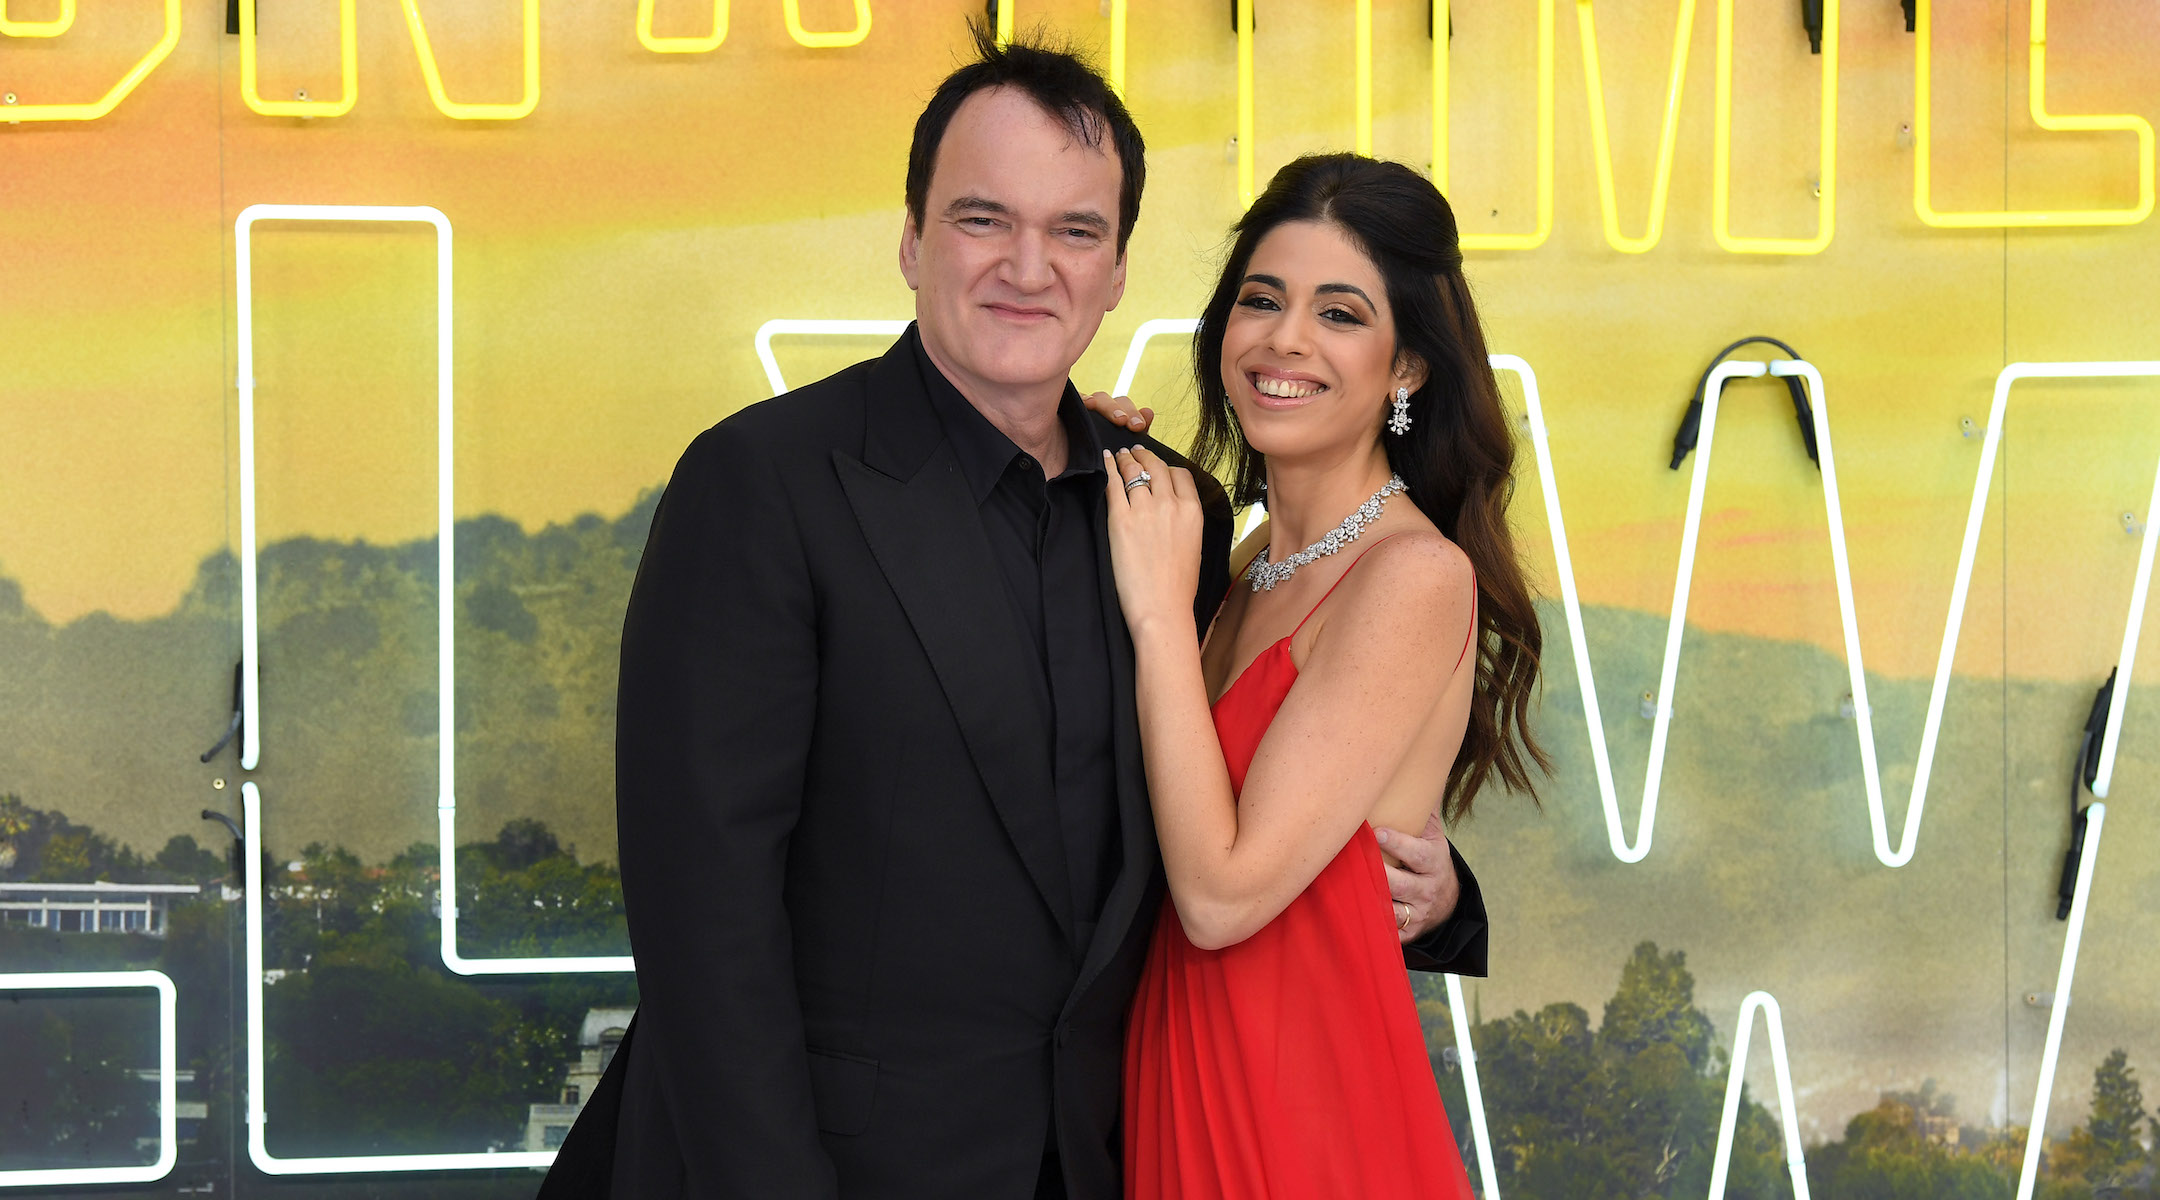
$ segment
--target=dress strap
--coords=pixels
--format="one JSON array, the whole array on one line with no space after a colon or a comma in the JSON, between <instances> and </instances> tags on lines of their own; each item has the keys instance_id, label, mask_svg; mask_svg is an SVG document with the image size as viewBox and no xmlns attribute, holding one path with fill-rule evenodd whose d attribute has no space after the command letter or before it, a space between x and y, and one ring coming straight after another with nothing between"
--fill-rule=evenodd
<instances>
[{"instance_id":1,"label":"dress strap","mask_svg":"<svg viewBox=\"0 0 2160 1200\"><path fill-rule=\"evenodd\" d=\"M1334 583L1292 631L1291 638L1295 638L1297 634L1311 618L1355 568L1364 556L1396 534L1391 534L1379 539L1355 558Z\"/></svg>"},{"instance_id":2,"label":"dress strap","mask_svg":"<svg viewBox=\"0 0 2160 1200\"><path fill-rule=\"evenodd\" d=\"M1456 669L1459 669L1475 641L1478 628L1478 592L1474 565L1473 564L1472 617L1466 636L1465 644L1458 658Z\"/></svg>"}]
</instances>

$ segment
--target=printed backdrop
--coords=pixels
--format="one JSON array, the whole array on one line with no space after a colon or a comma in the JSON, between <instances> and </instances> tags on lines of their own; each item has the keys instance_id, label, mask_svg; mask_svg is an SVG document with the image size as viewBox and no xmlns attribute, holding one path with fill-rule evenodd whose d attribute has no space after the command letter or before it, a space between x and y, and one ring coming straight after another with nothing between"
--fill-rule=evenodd
<instances>
[{"instance_id":1,"label":"printed backdrop","mask_svg":"<svg viewBox=\"0 0 2160 1200\"><path fill-rule=\"evenodd\" d=\"M153 1194L526 1196L633 1003L614 864L611 745L618 624L657 490L695 432L773 392L754 340L768 320L899 320L912 314L895 262L908 131L983 8L960 0L380 2L309 2L12 0L0 28L0 973L160 971L173 982L173 1129L161 1133L157 991L0 977L0 1182L74 1195L148 1176ZM2152 133L2160 10L2141 0L1918 2L1924 41L1892 0L1837 5L1819 57L1792 4L1474 0L1445 11L1447 174L1492 345L1534 373L1551 476L1525 423L1515 523L1546 600L1547 674L1537 730L1559 764L1538 805L1496 791L1456 833L1495 916L1491 980L1414 980L1460 1147L1488 1196L1789 1195L1788 1138L1816 1196L2155 1196L2152 1111L2137 1082L2160 1059L2157 656L2137 653L2103 822L2086 834L2090 900L2056 919L2079 732L2142 601L2160 369L2020 382L1990 411L2006 365L2160 359ZM1111 385L1145 321L1196 314L1240 207L1240 42L1224 0L1026 0L1013 12L1114 60L1151 152L1127 295L1074 375L1084 389ZM1244 152L1256 182L1297 153L1359 145L1359 13L1370 13L1370 148L1428 169L1435 162L1432 12L1408 0L1255 0ZM1725 391L1691 562L1681 558L1695 459L1669 470L1673 432L1712 353L1749 333L1783 338L1821 372L1857 634L1842 619L1825 470L1810 462L1781 384L1741 378ZM1132 388L1175 443L1193 428L1185 336L1148 340ZM244 496L253 489L260 727L202 761L231 720L244 638ZM281 219L235 228L253 204L431 206L449 229L448 292L430 224ZM787 383L875 354L890 336L824 332L772 337ZM438 453L440 320L451 320L448 461ZM1662 685L1676 575L1690 588L1674 683ZM448 470L456 573L441 587L438 500ZM1946 615L1962 623L1923 760ZM162 914L140 928L81 914L87 899ZM1976 486L1986 487L1966 588L1955 588ZM1604 749L1593 748L1577 651L1592 667ZM1725 1105L1743 1015L1745 1102ZM260 829L244 856L208 811ZM242 460L241 383L252 382L252 461ZM1847 677L1852 646L1865 657L1865 705ZM2031 1124L2049 1138L2021 1181ZM439 604L455 645L444 686ZM1877 802L1859 746L1879 749Z\"/></svg>"}]
</instances>

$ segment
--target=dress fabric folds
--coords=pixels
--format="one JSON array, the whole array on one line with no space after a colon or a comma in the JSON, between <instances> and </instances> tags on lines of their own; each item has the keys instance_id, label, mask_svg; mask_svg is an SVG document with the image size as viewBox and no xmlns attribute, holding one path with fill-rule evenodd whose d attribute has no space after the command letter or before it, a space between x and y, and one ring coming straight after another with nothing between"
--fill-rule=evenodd
<instances>
[{"instance_id":1,"label":"dress fabric folds","mask_svg":"<svg viewBox=\"0 0 2160 1200\"><path fill-rule=\"evenodd\" d=\"M1220 950L1197 949L1185 935L1172 901L1163 904L1128 1024L1124 1084L1125 1195L1131 1200L1470 1200L1473 1194L1441 1101L1399 947L1381 853L1368 825L1362 827L1290 906L1249 940ZM1297 674L1286 637L1260 654L1217 700L1212 714L1235 791L1241 792L1253 756Z\"/></svg>"}]
</instances>

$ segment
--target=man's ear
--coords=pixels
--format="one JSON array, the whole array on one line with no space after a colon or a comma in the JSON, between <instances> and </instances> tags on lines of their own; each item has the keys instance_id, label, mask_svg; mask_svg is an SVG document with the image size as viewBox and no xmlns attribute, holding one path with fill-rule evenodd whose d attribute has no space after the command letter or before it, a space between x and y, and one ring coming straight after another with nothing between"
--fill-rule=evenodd
<instances>
[{"instance_id":1,"label":"man's ear","mask_svg":"<svg viewBox=\"0 0 2160 1200\"><path fill-rule=\"evenodd\" d=\"M1107 310L1114 311L1121 300L1125 289L1127 274L1127 257L1121 250L1113 269L1110 300Z\"/></svg>"},{"instance_id":2,"label":"man's ear","mask_svg":"<svg viewBox=\"0 0 2160 1200\"><path fill-rule=\"evenodd\" d=\"M904 279L911 291L918 288L919 263L921 236L918 225L912 213L906 213L903 220L903 230L898 253L899 266Z\"/></svg>"}]
</instances>

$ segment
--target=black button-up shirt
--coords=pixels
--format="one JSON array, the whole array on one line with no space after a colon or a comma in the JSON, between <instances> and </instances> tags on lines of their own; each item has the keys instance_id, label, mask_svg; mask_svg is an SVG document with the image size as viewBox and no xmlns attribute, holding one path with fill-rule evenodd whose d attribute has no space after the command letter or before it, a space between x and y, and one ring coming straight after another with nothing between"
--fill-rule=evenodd
<instances>
[{"instance_id":1,"label":"black button-up shirt","mask_svg":"<svg viewBox=\"0 0 2160 1200\"><path fill-rule=\"evenodd\" d=\"M1068 443L1067 466L1057 477L1046 479L1041 463L1024 452L957 391L916 342L916 352L923 379L973 497L1012 605L1037 652L1050 720L1047 742L1053 747L1054 798L1065 849L1074 910L1084 951L1118 868L1119 823L1113 751L1113 704L1102 568L1099 557L1105 478L1099 442L1075 390L1068 385L1058 413Z\"/></svg>"}]
</instances>

